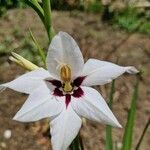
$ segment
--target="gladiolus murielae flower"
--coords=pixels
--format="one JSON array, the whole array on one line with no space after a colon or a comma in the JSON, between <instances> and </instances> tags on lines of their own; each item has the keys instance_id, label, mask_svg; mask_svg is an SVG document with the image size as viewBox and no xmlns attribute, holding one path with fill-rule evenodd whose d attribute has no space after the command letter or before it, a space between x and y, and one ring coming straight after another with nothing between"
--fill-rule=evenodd
<instances>
[{"instance_id":1,"label":"gladiolus murielae flower","mask_svg":"<svg viewBox=\"0 0 150 150\"><path fill-rule=\"evenodd\" d=\"M82 123L82 117L95 121L102 123L111 125L115 127L121 127L121 126L107 105L107 104L99 92L89 86L99 85L103 85L110 82L125 72L133 74L139 71L132 66L123 67L110 62L102 61L95 59L90 59L84 64L83 57L80 50L78 46L74 40L71 36L64 32L60 32L53 38L49 47L46 61L47 65L48 71L42 68L39 68L35 70L25 74L14 80L10 82L0 85L0 89L8 87L19 92L30 94L28 98L22 107L17 113L13 119L18 121L25 122L31 122L39 120L43 118L50 118L50 125L51 139L53 150L66 150L69 146L78 133Z\"/></svg>"}]
</instances>

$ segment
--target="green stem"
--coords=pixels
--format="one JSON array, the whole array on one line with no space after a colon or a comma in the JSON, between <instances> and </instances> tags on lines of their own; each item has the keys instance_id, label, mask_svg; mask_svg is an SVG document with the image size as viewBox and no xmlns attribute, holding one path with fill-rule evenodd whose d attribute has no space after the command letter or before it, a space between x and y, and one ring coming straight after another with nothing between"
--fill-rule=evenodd
<instances>
[{"instance_id":1,"label":"green stem","mask_svg":"<svg viewBox=\"0 0 150 150\"><path fill-rule=\"evenodd\" d=\"M109 150L113 150L113 146L112 135L112 127L109 125L107 125L106 128L106 148L104 149ZM112 110L113 98L113 97L115 90L115 81L114 79L111 85L111 88L109 96L109 103L108 104L111 110Z\"/></svg>"},{"instance_id":2,"label":"green stem","mask_svg":"<svg viewBox=\"0 0 150 150\"><path fill-rule=\"evenodd\" d=\"M43 4L44 15L45 23L46 28L49 40L49 42L51 42L52 36L52 24L51 9L51 5L50 0L42 0Z\"/></svg>"},{"instance_id":3,"label":"green stem","mask_svg":"<svg viewBox=\"0 0 150 150\"><path fill-rule=\"evenodd\" d=\"M24 2L35 10L39 16L43 23L44 23L44 12L42 8L39 3L35 0L24 0Z\"/></svg>"},{"instance_id":4,"label":"green stem","mask_svg":"<svg viewBox=\"0 0 150 150\"><path fill-rule=\"evenodd\" d=\"M141 144L145 134L150 124L150 119L149 119L146 124L141 136L139 141L135 149L135 150L139 150L139 148Z\"/></svg>"},{"instance_id":5,"label":"green stem","mask_svg":"<svg viewBox=\"0 0 150 150\"><path fill-rule=\"evenodd\" d=\"M133 131L134 123L136 112L136 104L138 97L138 90L139 80L137 77L137 82L135 86L132 98L130 109L128 114L128 118L124 133L123 142L123 146L122 150L131 150L132 145L132 141Z\"/></svg>"},{"instance_id":6,"label":"green stem","mask_svg":"<svg viewBox=\"0 0 150 150\"><path fill-rule=\"evenodd\" d=\"M69 150L84 150L82 139L80 135L80 132L76 137L71 144L69 148L71 149Z\"/></svg>"}]
</instances>

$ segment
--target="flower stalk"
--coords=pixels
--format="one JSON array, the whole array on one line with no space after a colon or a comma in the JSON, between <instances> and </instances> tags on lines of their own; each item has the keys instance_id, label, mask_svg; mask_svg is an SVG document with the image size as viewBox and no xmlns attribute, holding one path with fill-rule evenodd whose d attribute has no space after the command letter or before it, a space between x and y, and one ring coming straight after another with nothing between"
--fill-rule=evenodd
<instances>
[{"instance_id":1,"label":"flower stalk","mask_svg":"<svg viewBox=\"0 0 150 150\"><path fill-rule=\"evenodd\" d=\"M133 93L132 98L130 109L128 115L128 119L126 125L124 134L123 139L123 145L122 150L131 150L132 148L132 141L133 131L135 119L136 111L136 105L138 97L139 82L139 78L137 76L137 79L134 89Z\"/></svg>"},{"instance_id":2,"label":"flower stalk","mask_svg":"<svg viewBox=\"0 0 150 150\"><path fill-rule=\"evenodd\" d=\"M113 150L113 146L112 135L112 127L109 125L107 125L106 128L106 150ZM112 110L113 100L113 96L115 92L115 80L113 80L111 86L111 88L109 98L109 103L108 104L111 110Z\"/></svg>"},{"instance_id":3,"label":"flower stalk","mask_svg":"<svg viewBox=\"0 0 150 150\"><path fill-rule=\"evenodd\" d=\"M44 22L47 32L49 40L49 42L51 42L53 35L52 21L51 10L51 5L50 0L42 0L43 4L44 16Z\"/></svg>"}]
</instances>

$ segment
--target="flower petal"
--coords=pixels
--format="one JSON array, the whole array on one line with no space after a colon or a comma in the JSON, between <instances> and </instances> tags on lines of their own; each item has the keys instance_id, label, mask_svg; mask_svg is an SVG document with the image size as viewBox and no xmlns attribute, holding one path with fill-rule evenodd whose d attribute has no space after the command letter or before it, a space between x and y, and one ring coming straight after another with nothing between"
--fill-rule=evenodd
<instances>
[{"instance_id":1,"label":"flower petal","mask_svg":"<svg viewBox=\"0 0 150 150\"><path fill-rule=\"evenodd\" d=\"M50 90L48 89L46 85L43 85L37 89L32 93L31 93L26 101L22 107L17 113L13 119L18 121L25 122L30 122L39 120L47 117L52 118L59 114L65 107L64 100L62 100L61 96L59 99L52 95L51 94Z\"/></svg>"},{"instance_id":2,"label":"flower petal","mask_svg":"<svg viewBox=\"0 0 150 150\"><path fill-rule=\"evenodd\" d=\"M46 84L43 81L43 79L48 77L50 76L49 72L42 68L35 70L27 73L10 82L3 84L0 85L0 90L2 90L7 87L8 88L10 88L16 91L28 94L32 93L33 91L34 90L40 86L42 85L40 84Z\"/></svg>"},{"instance_id":3,"label":"flower petal","mask_svg":"<svg viewBox=\"0 0 150 150\"><path fill-rule=\"evenodd\" d=\"M82 71L81 76L86 76L85 80L83 81L82 85L89 86L98 85L102 85L110 82L114 79L126 72L133 74L138 73L138 71L135 67L131 66L124 67L111 63L112 62L101 61L94 59L89 59L85 64L83 69L83 73Z\"/></svg>"},{"instance_id":4,"label":"flower petal","mask_svg":"<svg viewBox=\"0 0 150 150\"><path fill-rule=\"evenodd\" d=\"M84 63L83 57L79 48L77 44L73 38L68 34L64 32L59 32L53 39L49 47L47 58L46 60L48 69L51 75L52 74L56 79L60 79L60 74L59 69L58 69L61 65L66 64L70 67L71 67L72 74L73 78L77 77L78 75L81 71L83 67Z\"/></svg>"},{"instance_id":5,"label":"flower petal","mask_svg":"<svg viewBox=\"0 0 150 150\"><path fill-rule=\"evenodd\" d=\"M74 111L71 106L72 105L68 105L67 110L66 108L62 111L60 115L51 121L50 125L51 129L51 138L52 146L53 150L66 150L69 146L78 133L81 126L82 122L80 118Z\"/></svg>"},{"instance_id":6,"label":"flower petal","mask_svg":"<svg viewBox=\"0 0 150 150\"><path fill-rule=\"evenodd\" d=\"M81 87L84 92L84 96L81 96L83 97L76 99L78 98L73 98L73 101L72 99L71 104L73 108L79 115L88 119L91 120L99 122L106 124L108 124L117 127L121 127L121 126L109 108L107 104L100 94L99 92L92 88L88 87Z\"/></svg>"}]
</instances>

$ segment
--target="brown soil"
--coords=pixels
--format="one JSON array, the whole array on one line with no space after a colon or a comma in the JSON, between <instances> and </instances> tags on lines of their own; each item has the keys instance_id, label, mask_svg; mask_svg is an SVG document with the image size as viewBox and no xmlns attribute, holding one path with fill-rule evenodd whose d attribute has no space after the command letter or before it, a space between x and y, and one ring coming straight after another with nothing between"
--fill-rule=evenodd
<instances>
[{"instance_id":1,"label":"brown soil","mask_svg":"<svg viewBox=\"0 0 150 150\"><path fill-rule=\"evenodd\" d=\"M139 96L137 104L137 112L134 130L133 143L133 150L138 141L143 129L150 114L150 105L149 101L150 91L149 87L150 83L150 39L148 36L139 34L129 34L123 31L114 29L110 26L101 23L99 17L95 15L76 12L53 12L53 21L56 31L65 31L71 34L77 41L83 53L85 60L92 57L94 58L116 62L121 65L133 65L144 71L143 77L140 83ZM28 96L15 92L11 90L7 90L0 94L0 150L36 150L46 150L50 149L50 140L46 132L48 124L46 120L44 120L34 123L28 123L24 124L11 120L15 114L19 109ZM6 17L0 20L0 44L8 36L13 36L13 30L19 27L22 37L26 35L29 27L30 27L38 39L41 45L46 48L48 43L44 29L38 17L29 9L24 10L15 10L9 11ZM129 109L133 87L135 83L135 76L131 75L125 75L116 80L116 90L114 98L113 112L124 127L127 120L127 113ZM105 125L87 121L86 125L83 126L81 133L83 139L85 150L104 150L105 138ZM8 56L0 56L0 83L9 81L24 73L26 71L14 64L8 61ZM122 139L124 129L117 129L113 129L113 136L114 142L120 143ZM150 142L150 130L147 131L141 146L141 150L149 150ZM108 99L109 85L98 87L98 88L107 101ZM9 139L5 139L3 135L5 130L9 129L12 131L12 137ZM19 39L14 38L12 43L17 43L19 46Z\"/></svg>"}]
</instances>

